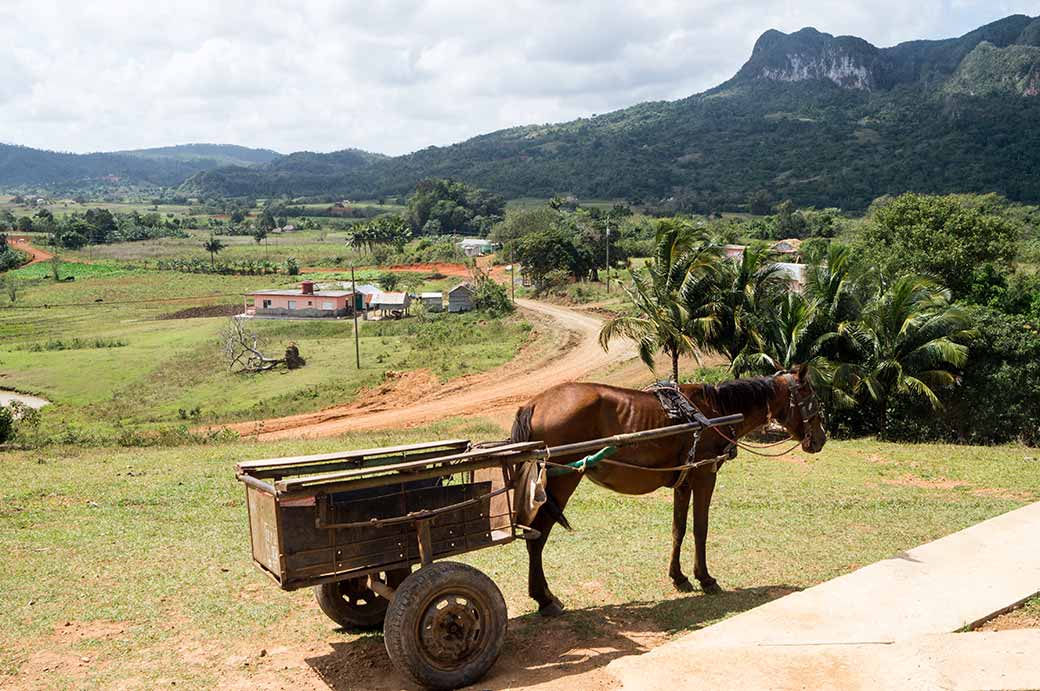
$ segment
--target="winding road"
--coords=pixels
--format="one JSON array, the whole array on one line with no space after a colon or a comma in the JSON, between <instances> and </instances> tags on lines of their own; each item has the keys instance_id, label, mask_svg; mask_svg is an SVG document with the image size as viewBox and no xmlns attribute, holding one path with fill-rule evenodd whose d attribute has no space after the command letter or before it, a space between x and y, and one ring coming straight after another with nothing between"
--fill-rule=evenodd
<instances>
[{"instance_id":1,"label":"winding road","mask_svg":"<svg viewBox=\"0 0 1040 691\"><path fill-rule=\"evenodd\" d=\"M582 379L597 371L636 358L636 348L631 342L616 342L607 353L599 346L598 337L602 321L594 316L564 307L520 298L517 305L556 337L555 347L537 353L523 352L506 364L489 371L440 384L428 379L422 382L419 390L412 390L413 400L402 405L396 397L379 406L378 393L341 406L336 406L313 413L228 425L240 434L266 440L333 436L352 431L420 426L444 418L474 415L485 417L511 416L519 404L554 384ZM405 387L414 382L406 377Z\"/></svg>"}]
</instances>

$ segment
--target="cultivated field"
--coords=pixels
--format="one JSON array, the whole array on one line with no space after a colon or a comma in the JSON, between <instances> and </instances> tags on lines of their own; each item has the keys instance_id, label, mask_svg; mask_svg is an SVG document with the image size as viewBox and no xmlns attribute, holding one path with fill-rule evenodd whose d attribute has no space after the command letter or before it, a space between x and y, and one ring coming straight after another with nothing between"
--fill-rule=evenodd
<instances>
[{"instance_id":1,"label":"cultivated field","mask_svg":"<svg viewBox=\"0 0 1040 691\"><path fill-rule=\"evenodd\" d=\"M246 458L305 453L447 437L500 438L505 430L479 420L449 421L425 429L348 436L334 440L260 444L236 442L162 449L55 447L7 453L0 467L0 549L6 556L0 580L6 603L0 614L0 686L11 689L176 687L394 689L402 683L386 659L380 635L345 633L321 615L309 592L283 593L250 565L243 491L233 477L233 463ZM511 620L506 653L484 686L517 688L557 679L563 689L568 675L599 667L615 657L635 654L675 636L1039 499L1040 465L1034 450L1015 446L987 448L832 441L820 456L766 460L742 455L722 470L712 515L708 563L727 592L715 597L674 593L666 574L671 518L670 492L627 498L584 484L566 510L576 532L555 532L546 552L547 573L555 590L571 611L550 623L536 616L526 594L526 553L521 544L475 553L467 559L490 575L506 594Z\"/></svg>"}]
</instances>

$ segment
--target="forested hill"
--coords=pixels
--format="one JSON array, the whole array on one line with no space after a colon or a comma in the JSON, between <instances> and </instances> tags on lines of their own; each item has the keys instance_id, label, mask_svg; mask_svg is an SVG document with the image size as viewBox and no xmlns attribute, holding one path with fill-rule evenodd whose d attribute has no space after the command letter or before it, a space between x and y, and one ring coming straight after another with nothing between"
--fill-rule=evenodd
<instances>
[{"instance_id":1,"label":"forested hill","mask_svg":"<svg viewBox=\"0 0 1040 691\"><path fill-rule=\"evenodd\" d=\"M758 41L749 60L733 79L707 92L674 102L646 103L612 113L555 125L518 127L480 136L453 146L428 148L403 157L383 158L351 152L290 156L261 167L223 169L197 174L184 186L187 191L225 195L338 195L359 198L405 193L423 176L452 177L512 197L572 193L579 196L654 200L674 197L682 208L742 208L751 195L793 199L799 204L860 209L881 194L907 191L998 191L1014 199L1040 200L1040 21L1017 14L953 39L910 42L882 49L856 37L835 37L809 28L789 34L768 30Z\"/></svg>"},{"instance_id":2,"label":"forested hill","mask_svg":"<svg viewBox=\"0 0 1040 691\"><path fill-rule=\"evenodd\" d=\"M279 156L278 152L230 145L195 144L110 153L75 154L49 151L0 143L0 187L39 187L54 190L80 190L88 188L118 185L171 187L179 185L187 178L197 172L230 165L252 165L270 162Z\"/></svg>"}]
</instances>

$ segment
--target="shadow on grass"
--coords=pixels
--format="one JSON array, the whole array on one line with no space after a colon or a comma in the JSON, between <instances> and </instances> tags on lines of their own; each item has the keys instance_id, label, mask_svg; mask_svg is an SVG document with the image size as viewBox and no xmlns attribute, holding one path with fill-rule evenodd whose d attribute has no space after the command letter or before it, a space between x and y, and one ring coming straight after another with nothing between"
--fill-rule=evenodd
<instances>
[{"instance_id":1,"label":"shadow on grass","mask_svg":"<svg viewBox=\"0 0 1040 691\"><path fill-rule=\"evenodd\" d=\"M502 655L487 677L472 688L512 689L546 683L599 669L616 659L646 652L678 633L694 631L727 616L745 611L799 589L785 584L727 591L713 596L699 595L653 602L634 602L568 610L561 617L546 619L534 613L511 618ZM306 661L332 690L365 689L377 691L412 688L389 662L381 635L370 634L349 642L332 643L332 651Z\"/></svg>"}]
</instances>

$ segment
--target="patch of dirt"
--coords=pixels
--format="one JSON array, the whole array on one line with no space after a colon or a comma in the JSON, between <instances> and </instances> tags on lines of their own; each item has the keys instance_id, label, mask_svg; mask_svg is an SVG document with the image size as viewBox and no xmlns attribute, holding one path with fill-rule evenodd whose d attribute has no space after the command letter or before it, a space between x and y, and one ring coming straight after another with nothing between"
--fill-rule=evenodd
<instances>
[{"instance_id":1,"label":"patch of dirt","mask_svg":"<svg viewBox=\"0 0 1040 691\"><path fill-rule=\"evenodd\" d=\"M213 317L228 317L244 313L245 309L242 304L217 304L191 307L158 316L157 319L162 320L170 320Z\"/></svg>"},{"instance_id":2,"label":"patch of dirt","mask_svg":"<svg viewBox=\"0 0 1040 691\"><path fill-rule=\"evenodd\" d=\"M1013 490L1002 488L978 488L971 491L971 495L982 497L988 497L1006 499L1011 499L1019 501L1031 501L1035 499L1036 495L1032 492L1019 490Z\"/></svg>"},{"instance_id":3,"label":"patch of dirt","mask_svg":"<svg viewBox=\"0 0 1040 691\"><path fill-rule=\"evenodd\" d=\"M975 628L976 631L1000 631L1016 629L1027 629L1040 628L1040 601L1034 599L1031 603L1021 605L982 624Z\"/></svg>"},{"instance_id":4,"label":"patch of dirt","mask_svg":"<svg viewBox=\"0 0 1040 691\"><path fill-rule=\"evenodd\" d=\"M67 621L56 626L54 632L55 638L66 644L77 643L86 640L108 640L117 638L126 633L131 627L129 623L114 621Z\"/></svg>"},{"instance_id":5,"label":"patch of dirt","mask_svg":"<svg viewBox=\"0 0 1040 691\"><path fill-rule=\"evenodd\" d=\"M30 261L22 266L26 266L49 260L53 255L48 252L35 247L30 244L28 237L19 235L7 235L7 244L11 247L26 253L30 255Z\"/></svg>"},{"instance_id":6,"label":"patch of dirt","mask_svg":"<svg viewBox=\"0 0 1040 691\"><path fill-rule=\"evenodd\" d=\"M891 465L896 462L892 460L876 454L872 454L867 457L868 462L880 465Z\"/></svg>"},{"instance_id":7,"label":"patch of dirt","mask_svg":"<svg viewBox=\"0 0 1040 691\"><path fill-rule=\"evenodd\" d=\"M618 342L606 353L597 343L601 320L573 310L528 300L518 300L519 307L538 323L541 331L555 335L555 342L551 348L539 348L529 344L513 360L493 370L441 383L425 378L413 383L408 379L382 393L363 394L361 404L357 401L313 413L235 424L226 426L242 435L255 435L261 439L304 438L335 436L348 431L412 427L449 417L477 415L508 421L518 405L547 388L560 383L580 380L592 373L635 357L634 343Z\"/></svg>"},{"instance_id":8,"label":"patch of dirt","mask_svg":"<svg viewBox=\"0 0 1040 691\"><path fill-rule=\"evenodd\" d=\"M926 489L938 489L947 490L971 486L967 482L952 480L944 478L938 478L934 480L930 480L907 474L898 478L892 479L884 479L880 480L881 484L900 486L909 486Z\"/></svg>"}]
</instances>

